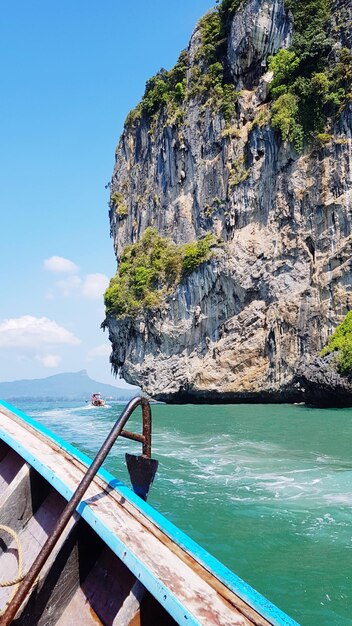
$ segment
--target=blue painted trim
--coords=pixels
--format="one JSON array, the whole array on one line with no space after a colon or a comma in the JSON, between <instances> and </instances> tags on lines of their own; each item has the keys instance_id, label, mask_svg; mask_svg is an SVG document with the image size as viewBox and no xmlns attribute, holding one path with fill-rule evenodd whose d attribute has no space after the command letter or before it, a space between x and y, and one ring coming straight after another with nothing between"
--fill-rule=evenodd
<instances>
[{"instance_id":1,"label":"blue painted trim","mask_svg":"<svg viewBox=\"0 0 352 626\"><path fill-rule=\"evenodd\" d=\"M130 489L106 470L102 469L97 474L111 487L135 506L139 511L153 522L167 535L202 565L274 626L299 626L299 624L287 615L230 570L147 503L142 500ZM185 612L184 608L178 601L138 560L125 546L120 540L107 529L95 515L94 511L81 502L77 509L82 516L104 541L126 564L131 570L174 618L180 624L184 623L198 625L192 615ZM56 443L60 447L87 466L91 465L91 459L83 453L23 412L4 401L0 400L0 404L9 410L33 428ZM71 497L72 491L45 466L41 463L11 437L0 430L1 438L22 456L29 463L67 500Z\"/></svg>"}]
</instances>

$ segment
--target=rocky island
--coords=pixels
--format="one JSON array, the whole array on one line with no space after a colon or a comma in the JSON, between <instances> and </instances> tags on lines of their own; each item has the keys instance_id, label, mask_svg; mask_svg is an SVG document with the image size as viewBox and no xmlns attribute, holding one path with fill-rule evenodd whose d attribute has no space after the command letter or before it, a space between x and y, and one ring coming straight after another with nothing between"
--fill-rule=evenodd
<instances>
[{"instance_id":1,"label":"rocky island","mask_svg":"<svg viewBox=\"0 0 352 626\"><path fill-rule=\"evenodd\" d=\"M311 401L334 403L342 384L345 391L343 403L352 404L352 387L348 372L341 370L334 356L335 347L324 357L320 353L351 307L352 130L352 46L351 7L350 0L223 0L197 24L188 47L171 70L163 70L148 81L142 101L129 113L116 152L116 160L110 186L110 226L119 268L105 295L106 318L102 325L108 329L112 347L111 362L115 371L156 399L172 402L272 402Z\"/></svg>"}]
</instances>

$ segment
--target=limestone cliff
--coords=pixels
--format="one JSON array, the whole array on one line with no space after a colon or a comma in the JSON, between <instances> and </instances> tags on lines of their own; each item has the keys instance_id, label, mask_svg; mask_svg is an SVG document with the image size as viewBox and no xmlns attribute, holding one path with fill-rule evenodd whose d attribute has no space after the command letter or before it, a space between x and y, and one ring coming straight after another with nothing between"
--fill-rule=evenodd
<instances>
[{"instance_id":1,"label":"limestone cliff","mask_svg":"<svg viewBox=\"0 0 352 626\"><path fill-rule=\"evenodd\" d=\"M163 302L128 315L108 312L104 325L108 327L112 348L111 362L116 371L154 397L169 401L301 401L305 392L295 378L299 366L320 352L329 335L351 307L352 195L352 105L344 98L324 117L324 132L300 126L305 134L299 146L293 124L285 131L273 94L273 72L269 70L269 57L281 50L290 51L295 39L297 18L291 0L251 0L221 4L221 20L217 63L209 56L211 38L202 21L194 32L182 62L185 78L176 82L174 102L164 97L159 108L149 98L127 121L116 151L116 161L111 183L110 227L118 262L125 246L139 240L149 225L178 244L198 240L209 231L221 242L211 257L164 294ZM327 58L341 64L340 51L351 47L351 10L349 0L334 0L325 24L331 47ZM158 77L164 82L170 76L163 70ZM222 69L221 88L218 76L219 62ZM292 68L296 58L287 56Z\"/></svg>"}]
</instances>

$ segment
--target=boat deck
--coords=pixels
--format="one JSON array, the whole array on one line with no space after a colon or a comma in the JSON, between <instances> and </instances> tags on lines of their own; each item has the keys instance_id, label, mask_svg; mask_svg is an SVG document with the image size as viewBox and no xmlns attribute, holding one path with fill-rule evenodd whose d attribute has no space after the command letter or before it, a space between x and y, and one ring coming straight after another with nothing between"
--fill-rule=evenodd
<instances>
[{"instance_id":1,"label":"boat deck","mask_svg":"<svg viewBox=\"0 0 352 626\"><path fill-rule=\"evenodd\" d=\"M177 624L193 624L221 626L266 626L270 624L277 626L292 626L296 623L218 563L220 570L215 572L217 561L211 557L208 563L202 559L202 550L189 539L181 532L121 483L103 470L95 478L78 509L79 514L103 541L107 547L100 560L92 565L79 588L69 599L59 621L54 622L63 626L74 623L75 615L83 624L84 607L90 605L98 570L109 572L108 562L115 558L113 570L122 568L127 587L137 599L141 589L147 589ZM0 439L13 449L3 448L3 460L0 452L0 523L15 524L2 513L9 508L4 507L14 490L13 485L20 482L21 473L33 471L44 479L41 494L45 496L34 517L30 517L22 526L17 514L16 524L21 534L25 555L25 570L51 531L55 521L85 473L87 468L83 455L66 444L28 418L24 422L19 411L14 412L4 403L0 403ZM0 574L14 567L10 562L14 557L6 552L2 554L0 549ZM117 608L121 610L121 603L107 620L98 619L100 609L96 609L97 620L93 623L122 624L121 618L116 622ZM80 518L78 514L64 533L66 538ZM2 589L0 595L0 610L6 601L7 590ZM116 579L106 584L116 591ZM229 583L222 581L229 572ZM22 511L22 524L27 516ZM64 537L56 551L64 545ZM86 549L94 551L94 543ZM5 556L9 562L5 567Z\"/></svg>"}]
</instances>

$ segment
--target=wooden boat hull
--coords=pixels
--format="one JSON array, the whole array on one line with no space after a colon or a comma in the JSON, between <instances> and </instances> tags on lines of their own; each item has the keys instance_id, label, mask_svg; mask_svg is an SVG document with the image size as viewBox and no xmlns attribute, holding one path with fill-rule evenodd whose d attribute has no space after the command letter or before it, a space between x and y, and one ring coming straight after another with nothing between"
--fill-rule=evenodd
<instances>
[{"instance_id":1,"label":"wooden boat hull","mask_svg":"<svg viewBox=\"0 0 352 626\"><path fill-rule=\"evenodd\" d=\"M254 625L295 626L295 622L226 568L118 480L104 470L100 470L77 509L16 618L16 626L29 624L71 626L77 619L82 624L93 624L137 626L184 624L190 625L247 626ZM90 459L24 414L4 402L0 402L0 524L10 526L18 535L24 554L23 571L28 570L90 464ZM0 532L0 580L17 575L17 553L14 544ZM5 605L12 590L0 587L0 611Z\"/></svg>"}]
</instances>

